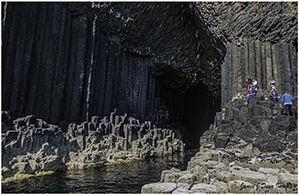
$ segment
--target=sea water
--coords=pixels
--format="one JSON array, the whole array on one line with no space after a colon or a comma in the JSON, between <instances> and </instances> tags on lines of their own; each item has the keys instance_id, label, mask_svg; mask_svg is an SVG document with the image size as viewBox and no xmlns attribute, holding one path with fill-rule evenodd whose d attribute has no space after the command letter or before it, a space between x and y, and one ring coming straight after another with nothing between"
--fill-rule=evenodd
<instances>
[{"instance_id":1,"label":"sea water","mask_svg":"<svg viewBox=\"0 0 299 195\"><path fill-rule=\"evenodd\" d=\"M182 170L186 170L188 162L195 154L199 150L191 150L181 153L177 153L173 155L156 158L151 158L144 160L135 161L128 163L124 163L105 166L100 166L83 169L79 169L59 171L51 175L46 175L8 183L2 184L2 193L89 193L140 193L142 186L146 184L159 182L161 178L161 174L163 170L168 170L173 167Z\"/></svg>"}]
</instances>

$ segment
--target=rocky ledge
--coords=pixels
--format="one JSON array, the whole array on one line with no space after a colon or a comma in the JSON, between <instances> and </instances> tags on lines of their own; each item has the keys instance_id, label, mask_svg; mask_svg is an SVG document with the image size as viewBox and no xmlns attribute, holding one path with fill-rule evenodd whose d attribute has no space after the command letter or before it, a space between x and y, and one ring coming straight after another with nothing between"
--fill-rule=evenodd
<instances>
[{"instance_id":1,"label":"rocky ledge","mask_svg":"<svg viewBox=\"0 0 299 195\"><path fill-rule=\"evenodd\" d=\"M233 98L223 109L223 111L216 114L214 125L210 126L209 130L204 133L200 140L200 151L189 161L187 170L183 171L175 168L163 171L160 182L148 184L142 187L142 193L251 193L298 193L298 156L297 139L298 133L296 117L298 113L294 104L292 111L294 116L286 116L284 110L268 99L268 92L259 90L257 95L250 97L249 104L244 106L245 96L245 92L239 93L239 96Z\"/></svg>"},{"instance_id":2,"label":"rocky ledge","mask_svg":"<svg viewBox=\"0 0 299 195\"><path fill-rule=\"evenodd\" d=\"M158 128L150 122L140 123L138 119L131 117L117 115L116 110L108 116L100 120L97 116L92 117L91 121L78 124L73 123L69 124L67 132L55 125L48 124L44 121L37 118L33 115L28 116L11 121L8 112L2 112L2 137L1 141L2 151L2 181L8 181L25 178L52 172L60 169L77 168L81 168L110 163L122 162L150 157L170 154L184 150L185 145L182 140L182 136L178 131Z\"/></svg>"}]
</instances>

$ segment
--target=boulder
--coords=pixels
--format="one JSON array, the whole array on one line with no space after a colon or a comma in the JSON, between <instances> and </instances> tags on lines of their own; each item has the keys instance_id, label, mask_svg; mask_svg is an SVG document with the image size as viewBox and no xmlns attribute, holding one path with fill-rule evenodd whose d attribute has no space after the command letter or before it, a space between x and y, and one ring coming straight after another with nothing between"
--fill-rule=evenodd
<instances>
[{"instance_id":1,"label":"boulder","mask_svg":"<svg viewBox=\"0 0 299 195\"><path fill-rule=\"evenodd\" d=\"M190 192L191 193L218 193L220 192L217 186L209 184L208 184L198 183L200 184L195 184L191 187Z\"/></svg>"},{"instance_id":2,"label":"boulder","mask_svg":"<svg viewBox=\"0 0 299 195\"><path fill-rule=\"evenodd\" d=\"M177 188L177 184L175 183L153 183L142 186L141 190L141 193L148 194L152 194L171 193Z\"/></svg>"},{"instance_id":3,"label":"boulder","mask_svg":"<svg viewBox=\"0 0 299 195\"><path fill-rule=\"evenodd\" d=\"M234 166L230 168L229 173L228 180L231 181L236 180L240 180L248 182L255 185L259 183L264 182L267 180L265 174L254 171L251 171L250 169L237 166Z\"/></svg>"}]
</instances>

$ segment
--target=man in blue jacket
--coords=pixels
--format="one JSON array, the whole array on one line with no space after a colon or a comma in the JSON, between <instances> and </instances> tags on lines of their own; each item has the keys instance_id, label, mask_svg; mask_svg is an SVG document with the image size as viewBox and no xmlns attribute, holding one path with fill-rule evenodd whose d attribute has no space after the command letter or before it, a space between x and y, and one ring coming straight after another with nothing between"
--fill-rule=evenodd
<instances>
[{"instance_id":1,"label":"man in blue jacket","mask_svg":"<svg viewBox=\"0 0 299 195\"><path fill-rule=\"evenodd\" d=\"M284 96L283 94L282 99L280 103L280 108L281 106L281 105L284 101L284 106L286 109L287 116L290 116L290 114L292 103L293 97L287 92L289 91L285 91Z\"/></svg>"}]
</instances>

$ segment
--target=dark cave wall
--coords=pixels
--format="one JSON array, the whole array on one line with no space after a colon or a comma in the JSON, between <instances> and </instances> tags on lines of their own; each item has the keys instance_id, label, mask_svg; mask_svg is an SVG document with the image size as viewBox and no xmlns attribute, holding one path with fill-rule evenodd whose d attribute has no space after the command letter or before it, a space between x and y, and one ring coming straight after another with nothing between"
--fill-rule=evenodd
<instances>
[{"instance_id":1,"label":"dark cave wall","mask_svg":"<svg viewBox=\"0 0 299 195\"><path fill-rule=\"evenodd\" d=\"M113 4L114 14L119 9L128 10L137 8L136 13L143 20L151 10L156 14L163 14L157 20L157 25L163 24L161 29L148 23L143 24L146 28L140 30L141 24L137 20L131 24L128 34L121 34L129 30L122 31L123 21L117 21L117 16L105 12L105 9L91 9L89 4L31 3L8 3L2 5L3 14L2 31L2 110L11 111L16 117L33 114L52 124L64 125L70 122L77 122L89 120L91 116L106 116L117 107L119 114L127 114L143 121L149 119L159 126L183 122L183 116L186 112L184 97L185 92L200 79L207 79L199 85L212 84L209 93L209 98L217 98L212 92L215 86L220 89L220 76L201 76L219 71L220 67L209 65L209 59L215 63L215 59L219 57L204 56L207 52L211 54L216 51L209 43L208 36L200 24L196 26L189 11L189 4L117 4ZM150 31L146 38L140 35L139 30L145 33L148 27ZM172 26L172 22L177 18L179 22ZM170 32L165 32L168 26L172 28ZM206 48L205 53L199 46ZM170 41L175 35L176 41ZM153 48L144 52L144 48ZM158 35L157 41L153 32ZM183 46L179 48L181 42ZM185 57L190 54L190 58Z\"/></svg>"},{"instance_id":2,"label":"dark cave wall","mask_svg":"<svg viewBox=\"0 0 299 195\"><path fill-rule=\"evenodd\" d=\"M56 125L60 120L71 121L82 121L93 115L102 116L108 115L114 108L118 108L120 112L127 112L134 116L144 120L147 94L148 76L147 68L152 65L152 58L127 53L120 45L108 40L96 24L97 20L89 22L85 16L72 17L66 9L56 4L33 3L29 4L8 3L6 10L6 19L3 28L2 63L2 110L9 110L17 115L26 114L34 114Z\"/></svg>"}]
</instances>

